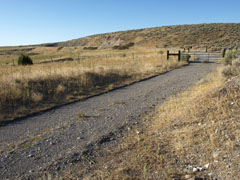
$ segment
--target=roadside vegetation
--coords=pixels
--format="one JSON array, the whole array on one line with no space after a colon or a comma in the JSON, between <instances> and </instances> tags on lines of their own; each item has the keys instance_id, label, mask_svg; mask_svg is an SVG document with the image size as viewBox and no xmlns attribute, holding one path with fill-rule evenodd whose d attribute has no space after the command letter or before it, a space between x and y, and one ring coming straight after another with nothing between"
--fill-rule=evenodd
<instances>
[{"instance_id":1,"label":"roadside vegetation","mask_svg":"<svg viewBox=\"0 0 240 180\"><path fill-rule=\"evenodd\" d=\"M153 113L146 115L144 122L144 126L141 128L130 130L128 134L117 147L112 148L110 147L104 149L103 157L96 160L96 164L91 167L91 170L76 166L63 174L63 178L79 179L77 178L88 179L188 179L216 179L221 180L230 179L234 180L240 179L239 166L240 158L239 154L240 146L240 131L239 127L240 105L240 72L239 55L237 51L228 51L227 56L223 60L223 64L229 65L222 65L217 71L210 74L199 82L189 90L169 99ZM236 52L234 57L229 55Z\"/></svg>"},{"instance_id":2,"label":"roadside vegetation","mask_svg":"<svg viewBox=\"0 0 240 180\"><path fill-rule=\"evenodd\" d=\"M38 65L34 57L32 58L35 65L20 66L4 65L0 66L0 122L5 122L15 118L27 115L62 104L70 102L96 94L108 91L117 87L137 81L154 75L168 71L188 63L185 61L178 62L174 57L167 62L165 55L154 49L150 50L146 49L139 49L141 50L124 51L102 50L91 52L93 51L81 51L89 55L87 56L79 58L76 53L72 60L73 61L57 62L52 61Z\"/></svg>"}]
</instances>

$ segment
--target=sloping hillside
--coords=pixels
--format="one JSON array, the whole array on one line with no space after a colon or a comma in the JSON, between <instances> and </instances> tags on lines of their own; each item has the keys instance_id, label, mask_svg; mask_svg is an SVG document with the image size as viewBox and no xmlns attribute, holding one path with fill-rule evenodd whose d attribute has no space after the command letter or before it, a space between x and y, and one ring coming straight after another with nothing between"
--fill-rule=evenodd
<instances>
[{"instance_id":1,"label":"sloping hillside","mask_svg":"<svg viewBox=\"0 0 240 180\"><path fill-rule=\"evenodd\" d=\"M194 48L202 48L207 46L213 50L219 50L226 47L227 48L240 47L240 23L230 23L228 24L208 24L186 25L168 26L135 30L125 31L110 33L95 35L73 40L59 43L49 44L47 45L58 46L92 46L100 48L107 48L119 45L127 44L131 42L135 43L135 46L142 47L161 47L159 48L187 47L191 46Z\"/></svg>"}]
</instances>

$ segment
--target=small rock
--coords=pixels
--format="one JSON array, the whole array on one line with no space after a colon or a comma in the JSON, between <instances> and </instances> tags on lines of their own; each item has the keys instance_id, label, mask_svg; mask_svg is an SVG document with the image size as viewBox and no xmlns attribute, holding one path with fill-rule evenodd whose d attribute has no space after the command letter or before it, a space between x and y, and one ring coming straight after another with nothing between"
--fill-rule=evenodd
<instances>
[{"instance_id":1,"label":"small rock","mask_svg":"<svg viewBox=\"0 0 240 180\"><path fill-rule=\"evenodd\" d=\"M34 156L31 154L28 155L29 159L30 158Z\"/></svg>"},{"instance_id":2,"label":"small rock","mask_svg":"<svg viewBox=\"0 0 240 180\"><path fill-rule=\"evenodd\" d=\"M55 143L51 141L48 143L51 145L55 145Z\"/></svg>"},{"instance_id":3,"label":"small rock","mask_svg":"<svg viewBox=\"0 0 240 180\"><path fill-rule=\"evenodd\" d=\"M189 179L193 176L190 175L185 175L185 179Z\"/></svg>"},{"instance_id":4,"label":"small rock","mask_svg":"<svg viewBox=\"0 0 240 180\"><path fill-rule=\"evenodd\" d=\"M193 172L200 172L204 170L203 168L199 167L194 167L193 170Z\"/></svg>"},{"instance_id":5,"label":"small rock","mask_svg":"<svg viewBox=\"0 0 240 180\"><path fill-rule=\"evenodd\" d=\"M194 167L193 170L193 172L197 172L198 170L198 169Z\"/></svg>"},{"instance_id":6,"label":"small rock","mask_svg":"<svg viewBox=\"0 0 240 180\"><path fill-rule=\"evenodd\" d=\"M210 164L208 164L210 163L206 164L203 166L207 169L208 169Z\"/></svg>"},{"instance_id":7,"label":"small rock","mask_svg":"<svg viewBox=\"0 0 240 180\"><path fill-rule=\"evenodd\" d=\"M142 131L138 131L137 129L136 134L139 134L137 135L144 133Z\"/></svg>"}]
</instances>

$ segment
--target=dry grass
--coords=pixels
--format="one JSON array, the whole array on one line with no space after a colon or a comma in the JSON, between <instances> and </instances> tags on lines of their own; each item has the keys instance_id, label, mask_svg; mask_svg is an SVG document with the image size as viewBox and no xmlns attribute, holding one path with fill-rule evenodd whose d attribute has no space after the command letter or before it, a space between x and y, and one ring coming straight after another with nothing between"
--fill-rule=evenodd
<instances>
[{"instance_id":1,"label":"dry grass","mask_svg":"<svg viewBox=\"0 0 240 180\"><path fill-rule=\"evenodd\" d=\"M238 37L240 23L236 23L234 24L206 24L190 25L170 26L151 28L136 30L102 34L87 37L59 43L52 44L53 47L46 45L18 47L0 47L0 64L17 64L17 59L19 55L23 53L30 56L35 63L46 61L56 60L64 58L71 58L76 59L79 57L86 60L91 55L91 59L101 58L107 55L114 56L118 53L119 55L125 53L131 55L132 52L141 52L137 48L172 48L180 49L191 47L195 50L204 51L207 44L209 52L220 52L224 48L236 48L240 46L239 38ZM92 50L83 50L85 46L90 47L92 46L101 48L104 44L113 43L112 48L119 38L123 45L133 42L135 50L130 49L128 50L112 50L111 46L103 50Z\"/></svg>"},{"instance_id":2,"label":"dry grass","mask_svg":"<svg viewBox=\"0 0 240 180\"><path fill-rule=\"evenodd\" d=\"M48 47L36 46L32 47L28 46L26 47L0 47L0 64L5 65L16 65L18 57L23 53L27 55L32 59L34 64L56 62L61 59L84 60L88 60L111 59L118 59L123 57L131 59L143 57L148 56L153 56L153 53L161 55L162 53L166 54L166 50L159 48L133 48L125 50L102 49L98 50L85 50L84 47L79 46L77 47Z\"/></svg>"},{"instance_id":3,"label":"dry grass","mask_svg":"<svg viewBox=\"0 0 240 180\"><path fill-rule=\"evenodd\" d=\"M147 116L145 120L145 127L141 129L130 131L128 135L118 147L113 149L105 149L105 157L97 159L96 164L92 167L90 173L87 169L80 170L78 166L64 173L63 177L75 179L170 179L189 179L194 178L205 179L211 179L215 178L223 180L228 179L240 179L239 167L240 157L239 158L240 136L239 126L240 104L239 81L233 80L226 83L222 80L221 72L219 71L208 77L204 82L197 85L190 90L168 100L165 104L158 108L156 113Z\"/></svg>"},{"instance_id":4,"label":"dry grass","mask_svg":"<svg viewBox=\"0 0 240 180\"><path fill-rule=\"evenodd\" d=\"M186 47L184 48L192 47L199 50L205 50L206 44L209 51L221 51L222 48L226 48L239 47L239 40L238 36L240 23L228 23L224 24L220 23L215 24L205 24L187 25L167 26L134 30L129 31L125 31L110 33L95 35L87 37L60 43L56 44L59 46L93 46L100 47L104 44L113 42L120 39L125 44L132 42L138 47L151 47L174 48Z\"/></svg>"},{"instance_id":5,"label":"dry grass","mask_svg":"<svg viewBox=\"0 0 240 180\"><path fill-rule=\"evenodd\" d=\"M154 50L140 50L142 52L136 53L134 57L128 53L127 55L123 56L117 52L117 54L109 53L108 57L97 58L92 57L98 53L99 56L107 53L107 51L97 51L91 54L92 60L90 57L85 60L58 63L38 64L31 66L0 66L0 81L1 85L0 90L0 107L1 117L0 121L11 119L45 109L60 104L83 98L84 97L109 90L119 86L170 70L183 65L186 62L178 62L173 59L169 61L165 60L165 57Z\"/></svg>"}]
</instances>

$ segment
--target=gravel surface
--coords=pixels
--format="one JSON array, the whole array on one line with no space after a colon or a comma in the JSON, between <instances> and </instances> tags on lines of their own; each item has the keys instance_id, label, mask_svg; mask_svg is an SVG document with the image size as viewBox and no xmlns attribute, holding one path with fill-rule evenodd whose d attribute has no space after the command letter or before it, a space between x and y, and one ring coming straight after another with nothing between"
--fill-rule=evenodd
<instances>
[{"instance_id":1,"label":"gravel surface","mask_svg":"<svg viewBox=\"0 0 240 180\"><path fill-rule=\"evenodd\" d=\"M215 69L217 65L214 61L217 56L213 55L207 56L199 53L200 57L199 63L192 63L188 66L183 67L147 80L97 96L52 110L32 117L25 118L21 121L10 124L4 127L0 127L0 171L1 179L14 179L19 178L24 179L27 175L36 173L47 167L54 167L56 171L65 168L69 163L68 158L74 156L78 157L85 150L97 143L101 143L115 139L122 128L130 128L139 122L141 118L146 112L151 111L154 107L163 103L165 99L187 89L202 78L208 73ZM200 63L201 59L210 58L210 63Z\"/></svg>"}]
</instances>

